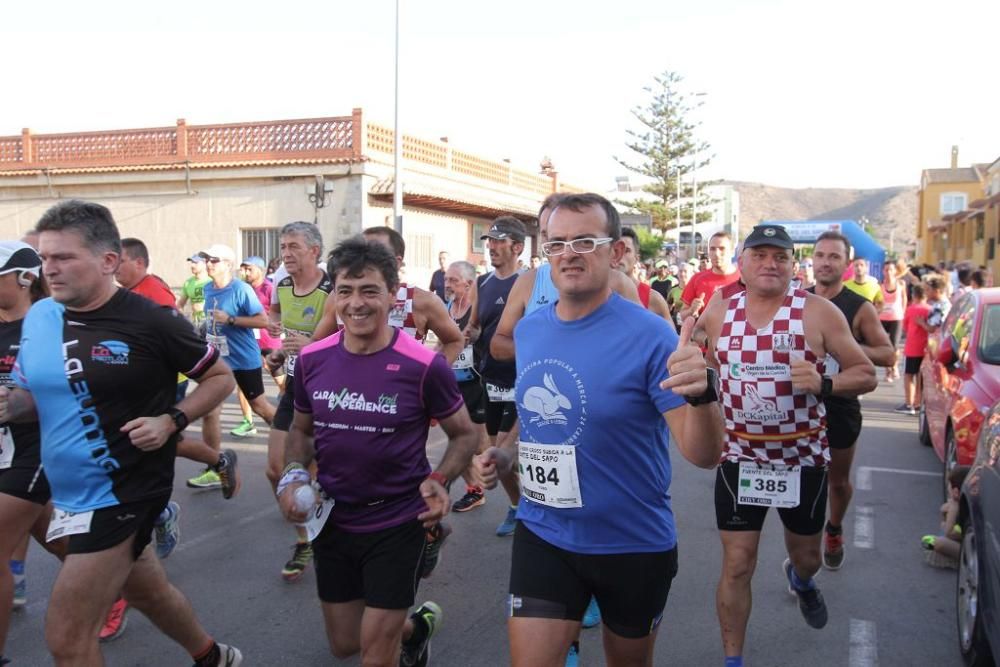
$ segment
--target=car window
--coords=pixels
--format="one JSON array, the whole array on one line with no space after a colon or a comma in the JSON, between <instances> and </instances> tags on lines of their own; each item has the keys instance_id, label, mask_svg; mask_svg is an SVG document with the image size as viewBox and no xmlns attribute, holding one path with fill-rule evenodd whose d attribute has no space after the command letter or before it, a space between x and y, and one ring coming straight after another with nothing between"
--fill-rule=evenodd
<instances>
[{"instance_id":1,"label":"car window","mask_svg":"<svg viewBox=\"0 0 1000 667\"><path fill-rule=\"evenodd\" d=\"M986 307L983 317L983 321L978 348L979 357L983 362L1000 366L1000 305L991 305Z\"/></svg>"},{"instance_id":2,"label":"car window","mask_svg":"<svg viewBox=\"0 0 1000 667\"><path fill-rule=\"evenodd\" d=\"M976 300L970 295L961 300L952 310L947 318L945 330L953 342L956 359L963 364L967 361L973 326L975 321Z\"/></svg>"},{"instance_id":3,"label":"car window","mask_svg":"<svg viewBox=\"0 0 1000 667\"><path fill-rule=\"evenodd\" d=\"M975 308L975 298L971 293L964 296L955 303L948 313L941 330L950 333L954 327L960 314L970 308Z\"/></svg>"}]
</instances>

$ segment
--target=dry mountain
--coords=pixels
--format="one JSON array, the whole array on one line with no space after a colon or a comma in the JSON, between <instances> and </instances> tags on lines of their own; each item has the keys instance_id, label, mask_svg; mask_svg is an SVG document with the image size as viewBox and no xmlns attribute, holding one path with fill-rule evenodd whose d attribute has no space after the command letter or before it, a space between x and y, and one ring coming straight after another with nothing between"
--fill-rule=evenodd
<instances>
[{"instance_id":1,"label":"dry mountain","mask_svg":"<svg viewBox=\"0 0 1000 667\"><path fill-rule=\"evenodd\" d=\"M912 251L914 247L917 210L917 186L905 186L870 189L807 188L803 189L784 188L749 182L727 181L740 195L740 236L745 236L753 226L762 220L823 220L868 218L868 232L888 250L890 246L890 236L894 252Z\"/></svg>"}]
</instances>

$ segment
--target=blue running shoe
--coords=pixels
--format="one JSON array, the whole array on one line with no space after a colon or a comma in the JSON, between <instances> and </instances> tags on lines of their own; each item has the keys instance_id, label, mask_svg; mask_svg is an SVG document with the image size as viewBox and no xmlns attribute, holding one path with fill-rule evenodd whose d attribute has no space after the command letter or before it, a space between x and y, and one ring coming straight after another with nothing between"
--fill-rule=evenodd
<instances>
[{"instance_id":1,"label":"blue running shoe","mask_svg":"<svg viewBox=\"0 0 1000 667\"><path fill-rule=\"evenodd\" d=\"M582 627L588 629L596 626L601 623L601 613L596 598L592 596L589 604L582 619Z\"/></svg>"},{"instance_id":2,"label":"blue running shoe","mask_svg":"<svg viewBox=\"0 0 1000 667\"><path fill-rule=\"evenodd\" d=\"M784 560L783 567L788 584L789 591L798 597L800 611L809 626L820 630L828 623L828 611L823 596L813 580L810 580L810 588L803 590L796 588L793 582L793 566L789 558Z\"/></svg>"},{"instance_id":3,"label":"blue running shoe","mask_svg":"<svg viewBox=\"0 0 1000 667\"><path fill-rule=\"evenodd\" d=\"M500 524L496 530L496 535L502 537L513 535L516 528L516 507L509 507L505 520Z\"/></svg>"},{"instance_id":4,"label":"blue running shoe","mask_svg":"<svg viewBox=\"0 0 1000 667\"><path fill-rule=\"evenodd\" d=\"M167 558L173 551L179 542L180 532L178 520L179 516L179 505L171 500L154 523L155 543L155 548L158 558L162 560Z\"/></svg>"},{"instance_id":5,"label":"blue running shoe","mask_svg":"<svg viewBox=\"0 0 1000 667\"><path fill-rule=\"evenodd\" d=\"M578 642L573 642L566 657L565 667L579 667L579 649Z\"/></svg>"}]
</instances>

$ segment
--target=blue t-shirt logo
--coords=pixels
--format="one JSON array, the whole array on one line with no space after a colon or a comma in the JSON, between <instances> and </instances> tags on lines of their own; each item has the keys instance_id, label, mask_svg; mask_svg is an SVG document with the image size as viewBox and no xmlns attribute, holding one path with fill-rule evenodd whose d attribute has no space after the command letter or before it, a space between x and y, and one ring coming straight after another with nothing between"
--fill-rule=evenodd
<instances>
[{"instance_id":1,"label":"blue t-shirt logo","mask_svg":"<svg viewBox=\"0 0 1000 667\"><path fill-rule=\"evenodd\" d=\"M587 396L584 384L577 370L560 359L546 358L529 363L524 367L517 380L517 391L519 407L523 410L522 426L524 430L524 440L549 445L563 445L576 444L582 435L587 419Z\"/></svg>"}]
</instances>

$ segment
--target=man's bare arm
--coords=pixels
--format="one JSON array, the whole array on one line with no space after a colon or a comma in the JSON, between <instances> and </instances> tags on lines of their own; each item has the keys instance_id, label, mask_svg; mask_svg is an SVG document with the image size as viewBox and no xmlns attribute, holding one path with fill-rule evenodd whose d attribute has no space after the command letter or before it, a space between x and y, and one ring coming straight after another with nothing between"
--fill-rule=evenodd
<instances>
[{"instance_id":1,"label":"man's bare arm","mask_svg":"<svg viewBox=\"0 0 1000 667\"><path fill-rule=\"evenodd\" d=\"M512 361L515 357L515 348L513 336L516 325L523 317L526 311L527 303L534 288L537 273L534 269L519 276L513 285L497 327L490 344L490 353L493 358L499 361Z\"/></svg>"},{"instance_id":2,"label":"man's bare arm","mask_svg":"<svg viewBox=\"0 0 1000 667\"><path fill-rule=\"evenodd\" d=\"M634 303L641 305L636 286L632 279L619 271L615 270L611 272L610 286L612 290L616 292L624 298Z\"/></svg>"},{"instance_id":3,"label":"man's bare arm","mask_svg":"<svg viewBox=\"0 0 1000 667\"><path fill-rule=\"evenodd\" d=\"M649 310L669 321L672 321L669 307L666 301L660 293L650 289L649 302Z\"/></svg>"},{"instance_id":4,"label":"man's bare arm","mask_svg":"<svg viewBox=\"0 0 1000 667\"><path fill-rule=\"evenodd\" d=\"M804 316L815 327L822 338L822 346L826 353L833 356L839 362L840 372L832 376L832 394L844 396L855 396L875 390L877 383L877 378L874 367L856 341L850 328L840 310L828 300L817 297L807 300ZM822 379L815 370L815 366L803 360L792 361L793 371L793 385L817 395L821 393ZM796 365L807 364L812 368L812 375L808 381L800 386L795 382Z\"/></svg>"},{"instance_id":5,"label":"man's bare arm","mask_svg":"<svg viewBox=\"0 0 1000 667\"><path fill-rule=\"evenodd\" d=\"M332 293L325 301L322 315L313 332L312 337L313 341L321 340L335 333L339 328L334 300Z\"/></svg>"},{"instance_id":6,"label":"man's bare arm","mask_svg":"<svg viewBox=\"0 0 1000 667\"><path fill-rule=\"evenodd\" d=\"M876 308L872 304L865 302L861 307L854 318L858 331L861 349L872 363L879 366L890 367L895 364L895 350L887 333L879 320Z\"/></svg>"},{"instance_id":7,"label":"man's bare arm","mask_svg":"<svg viewBox=\"0 0 1000 667\"><path fill-rule=\"evenodd\" d=\"M422 316L424 329L433 331L441 346L440 350L450 365L454 363L464 347L464 337L454 320L450 316L444 304L434 293L415 287L413 301L415 314Z\"/></svg>"}]
</instances>

